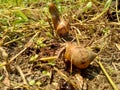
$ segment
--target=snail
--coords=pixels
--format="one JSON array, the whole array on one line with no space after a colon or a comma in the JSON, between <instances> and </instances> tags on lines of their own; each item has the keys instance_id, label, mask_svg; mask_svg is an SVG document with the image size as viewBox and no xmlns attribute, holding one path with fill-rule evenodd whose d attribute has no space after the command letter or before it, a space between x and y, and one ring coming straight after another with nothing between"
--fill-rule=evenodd
<instances>
[{"instance_id":1,"label":"snail","mask_svg":"<svg viewBox=\"0 0 120 90\"><path fill-rule=\"evenodd\" d=\"M55 31L57 34L58 35L61 37L65 37L69 32L70 26L68 22L66 21L61 17L60 16L59 12L55 4L54 3L50 3L49 6L49 11L51 15L53 24L54 26Z\"/></svg>"},{"instance_id":2,"label":"snail","mask_svg":"<svg viewBox=\"0 0 120 90\"><path fill-rule=\"evenodd\" d=\"M80 46L79 46L75 43L73 43L69 42L65 44L65 48L62 49L58 55L60 56L62 52L63 53L64 52L63 56L65 60L65 62L69 62L75 66L76 67L80 69L84 69L88 67L93 60L94 60L97 55L97 54L90 49Z\"/></svg>"}]
</instances>

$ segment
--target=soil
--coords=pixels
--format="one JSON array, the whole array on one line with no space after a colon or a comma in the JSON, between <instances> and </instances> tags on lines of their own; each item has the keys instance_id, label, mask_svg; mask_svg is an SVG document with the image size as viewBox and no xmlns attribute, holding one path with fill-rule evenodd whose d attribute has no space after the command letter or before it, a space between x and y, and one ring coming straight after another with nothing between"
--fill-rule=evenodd
<instances>
[{"instance_id":1,"label":"soil","mask_svg":"<svg viewBox=\"0 0 120 90\"><path fill-rule=\"evenodd\" d=\"M9 16L9 22L4 23L0 22L0 40L1 38L0 45L8 55L7 59L4 58L3 52L0 52L1 56L0 57L0 90L34 90L32 89L39 90L114 90L101 68L97 61L100 61L110 77L115 84L119 90L120 88L120 24L118 20L120 17L120 13L118 13L118 18L116 16L114 1L107 11L102 15L98 18L94 20L91 18L95 17L103 11L105 3L105 1L100 0L101 2L92 0L93 5L92 8L86 11L82 11L82 6L84 10L84 8L87 3L86 1L80 8L79 1L71 2L73 1L63 2L59 2L59 4L62 8L60 12L64 18L69 20L70 25L71 29L69 32L68 38L64 40L60 38L58 38L55 34L51 34L51 31L55 32L54 31L52 23L50 14L48 14L47 6L45 1L35 3L31 3L25 8L20 9L26 16L30 20L23 23L15 23L17 16L14 15L12 10L18 9L15 7L8 8L9 11L4 12L4 15ZM66 63L63 58L55 58L58 54L60 50L64 47L64 43L69 42L79 42L82 46L91 48L97 53L99 53L97 57L91 63L86 69L81 70L73 66L72 67L72 73L70 67L70 63ZM119 6L118 4L118 10L120 10ZM3 18L1 14L0 18ZM10 59L12 61L9 63ZM12 14L9 13L12 12Z\"/></svg>"}]
</instances>

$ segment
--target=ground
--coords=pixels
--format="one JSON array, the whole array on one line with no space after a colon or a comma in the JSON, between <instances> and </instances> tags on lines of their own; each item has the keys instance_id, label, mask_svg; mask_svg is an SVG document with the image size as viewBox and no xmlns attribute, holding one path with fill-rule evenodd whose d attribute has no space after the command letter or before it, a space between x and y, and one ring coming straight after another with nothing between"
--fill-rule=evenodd
<instances>
[{"instance_id":1,"label":"ground","mask_svg":"<svg viewBox=\"0 0 120 90\"><path fill-rule=\"evenodd\" d=\"M84 0L86 1L81 0L75 1L77 0L68 0L64 1L60 0L58 1L56 0L56 4L60 12L60 15L64 17L67 21L68 19L70 24L70 28L69 35L70 39L62 40L64 39L58 38L55 34L55 32L48 9L48 1L38 0L34 1L30 0L27 2L23 1L13 2L12 4L12 0L0 1L0 49L1 47L0 54L0 90L34 90L32 89L40 90L98 90L120 90L120 20L119 22L120 16L120 3L116 1L108 0ZM81 46L92 48L97 54L97 56L86 69L79 69L73 66L72 73L69 69L70 65L65 62L63 58L56 58L59 52L65 43L70 41L80 43ZM115 86L110 83L99 63L99 61L107 72Z\"/></svg>"}]
</instances>

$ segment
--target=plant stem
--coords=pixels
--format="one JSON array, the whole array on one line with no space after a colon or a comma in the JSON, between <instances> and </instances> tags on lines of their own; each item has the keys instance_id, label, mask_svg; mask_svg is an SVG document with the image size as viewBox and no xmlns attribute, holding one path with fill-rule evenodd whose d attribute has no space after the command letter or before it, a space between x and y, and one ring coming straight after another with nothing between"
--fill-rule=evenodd
<instances>
[{"instance_id":1,"label":"plant stem","mask_svg":"<svg viewBox=\"0 0 120 90\"><path fill-rule=\"evenodd\" d=\"M101 68L103 72L107 78L111 85L114 90L118 90L118 88L117 87L108 74L100 61L97 61L97 62Z\"/></svg>"}]
</instances>

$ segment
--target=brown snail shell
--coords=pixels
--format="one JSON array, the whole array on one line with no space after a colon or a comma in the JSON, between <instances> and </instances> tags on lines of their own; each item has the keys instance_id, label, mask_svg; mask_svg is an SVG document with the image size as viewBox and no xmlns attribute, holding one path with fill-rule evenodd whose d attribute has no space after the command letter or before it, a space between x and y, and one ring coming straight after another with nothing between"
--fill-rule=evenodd
<instances>
[{"instance_id":1,"label":"brown snail shell","mask_svg":"<svg viewBox=\"0 0 120 90\"><path fill-rule=\"evenodd\" d=\"M82 47L79 46L71 43L68 43L66 46L65 54L64 55L65 61L68 61L72 63L72 64L78 68L82 69L87 68L94 59L95 58L97 54L95 53L90 49Z\"/></svg>"}]
</instances>

